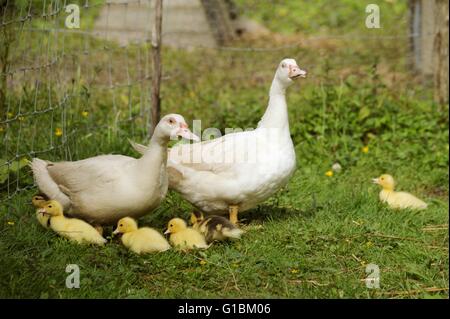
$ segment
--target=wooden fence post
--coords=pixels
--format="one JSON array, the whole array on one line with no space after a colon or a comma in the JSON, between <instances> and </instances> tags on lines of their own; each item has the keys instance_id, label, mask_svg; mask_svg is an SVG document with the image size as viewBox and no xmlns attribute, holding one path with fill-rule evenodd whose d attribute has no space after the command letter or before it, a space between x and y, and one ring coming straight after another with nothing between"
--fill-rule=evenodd
<instances>
[{"instance_id":1,"label":"wooden fence post","mask_svg":"<svg viewBox=\"0 0 450 319\"><path fill-rule=\"evenodd\" d=\"M414 57L412 61L415 70L419 72L422 78L427 82L433 80L435 101L441 104L448 102L449 98L448 92L449 88L449 44L448 40L449 34L449 0L410 0L411 27L412 39L411 43L412 51Z\"/></svg>"},{"instance_id":2,"label":"wooden fence post","mask_svg":"<svg viewBox=\"0 0 450 319\"><path fill-rule=\"evenodd\" d=\"M152 102L151 100L152 107L151 112L152 120L149 135L151 137L160 119L161 105L160 90L162 69L161 58L161 45L162 23L162 8L163 10L162 1L164 0L155 0L153 28L152 29L152 39L151 43L152 47L152 61L153 65L152 84Z\"/></svg>"},{"instance_id":3,"label":"wooden fence post","mask_svg":"<svg viewBox=\"0 0 450 319\"><path fill-rule=\"evenodd\" d=\"M447 103L449 100L449 0L435 0L435 27L433 55L434 73L434 95L435 101L441 104Z\"/></svg>"}]
</instances>

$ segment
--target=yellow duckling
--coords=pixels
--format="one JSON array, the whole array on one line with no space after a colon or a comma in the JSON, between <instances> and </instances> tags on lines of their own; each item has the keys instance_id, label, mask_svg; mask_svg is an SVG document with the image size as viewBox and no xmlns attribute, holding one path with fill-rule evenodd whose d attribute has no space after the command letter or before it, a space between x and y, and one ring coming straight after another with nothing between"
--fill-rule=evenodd
<instances>
[{"instance_id":1,"label":"yellow duckling","mask_svg":"<svg viewBox=\"0 0 450 319\"><path fill-rule=\"evenodd\" d=\"M374 184L379 184L383 188L379 195L381 201L388 204L391 208L398 209L427 209L427 204L421 200L410 194L406 192L398 192L394 191L395 182L392 176L387 174L384 174L379 177L373 179Z\"/></svg>"},{"instance_id":2,"label":"yellow duckling","mask_svg":"<svg viewBox=\"0 0 450 319\"><path fill-rule=\"evenodd\" d=\"M50 216L44 214L40 212L39 211L40 207L41 209L49 199L46 195L41 193L41 194L34 195L32 198L32 203L35 208L37 208L36 213L36 217L38 221L44 228L49 229L50 227Z\"/></svg>"},{"instance_id":3,"label":"yellow duckling","mask_svg":"<svg viewBox=\"0 0 450 319\"><path fill-rule=\"evenodd\" d=\"M157 231L154 229L147 227L138 228L137 222L132 218L126 217L119 220L116 229L112 234L116 234L123 233L121 240L125 247L138 254L145 253L149 253L165 251L171 248L166 239Z\"/></svg>"},{"instance_id":4,"label":"yellow duckling","mask_svg":"<svg viewBox=\"0 0 450 319\"><path fill-rule=\"evenodd\" d=\"M40 213L50 216L50 228L61 236L73 241L80 243L89 243L101 245L105 244L108 241L100 235L96 229L89 224L82 220L74 218L68 218L63 215L63 210L62 206L58 201L50 200L41 208L39 210Z\"/></svg>"},{"instance_id":5,"label":"yellow duckling","mask_svg":"<svg viewBox=\"0 0 450 319\"><path fill-rule=\"evenodd\" d=\"M199 212L195 212L191 214L190 220L194 228L204 235L208 244L214 241L223 241L229 239L239 239L243 233L243 231L237 227L227 219L224 217L215 215L207 216L205 219L203 213Z\"/></svg>"},{"instance_id":6,"label":"yellow duckling","mask_svg":"<svg viewBox=\"0 0 450 319\"><path fill-rule=\"evenodd\" d=\"M194 229L187 226L185 221L179 218L172 218L168 224L168 228L164 234L170 234L170 243L174 246L178 247L182 250L197 249L205 249L209 247L206 242L204 236L198 231Z\"/></svg>"}]
</instances>

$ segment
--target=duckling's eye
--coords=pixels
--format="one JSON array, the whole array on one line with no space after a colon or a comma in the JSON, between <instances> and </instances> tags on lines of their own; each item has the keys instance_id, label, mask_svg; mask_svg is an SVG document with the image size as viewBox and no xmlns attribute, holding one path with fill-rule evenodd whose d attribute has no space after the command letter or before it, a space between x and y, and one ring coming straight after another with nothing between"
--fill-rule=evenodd
<instances>
[{"instance_id":1,"label":"duckling's eye","mask_svg":"<svg viewBox=\"0 0 450 319\"><path fill-rule=\"evenodd\" d=\"M118 225L121 227L123 227L123 224Z\"/></svg>"},{"instance_id":2,"label":"duckling's eye","mask_svg":"<svg viewBox=\"0 0 450 319\"><path fill-rule=\"evenodd\" d=\"M169 118L168 122L170 123L168 124L175 124L175 120L173 118Z\"/></svg>"},{"instance_id":3,"label":"duckling's eye","mask_svg":"<svg viewBox=\"0 0 450 319\"><path fill-rule=\"evenodd\" d=\"M384 180L383 176L381 179L382 180Z\"/></svg>"},{"instance_id":4,"label":"duckling's eye","mask_svg":"<svg viewBox=\"0 0 450 319\"><path fill-rule=\"evenodd\" d=\"M52 205L49 205L48 208L52 208Z\"/></svg>"},{"instance_id":5,"label":"duckling's eye","mask_svg":"<svg viewBox=\"0 0 450 319\"><path fill-rule=\"evenodd\" d=\"M170 224L169 227L173 227L173 224Z\"/></svg>"}]
</instances>

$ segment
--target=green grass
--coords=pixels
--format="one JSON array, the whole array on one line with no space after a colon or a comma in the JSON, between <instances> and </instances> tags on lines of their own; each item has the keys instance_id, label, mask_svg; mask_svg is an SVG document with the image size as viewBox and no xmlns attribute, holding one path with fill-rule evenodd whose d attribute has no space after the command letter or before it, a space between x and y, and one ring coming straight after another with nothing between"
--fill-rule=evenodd
<instances>
[{"instance_id":1,"label":"green grass","mask_svg":"<svg viewBox=\"0 0 450 319\"><path fill-rule=\"evenodd\" d=\"M448 291L428 291L428 288L448 289L449 270L448 243L448 105L437 105L431 101L431 91L407 72L406 41L370 41L366 43L346 41L319 43L273 52L243 52L204 50L185 52L166 49L163 56L165 74L174 76L163 81L163 113L178 112L188 120L202 119L202 128L254 127L264 112L268 90L275 66L285 56L295 57L300 65L308 69L310 77L289 88L288 98L291 132L296 147L298 168L287 187L252 211L241 214L246 228L246 235L239 242L216 244L206 251L186 253L171 251L156 255L138 256L126 250L116 237L103 248L75 245L42 228L36 221L29 201L36 189L30 189L32 178L28 168L19 166L0 175L0 230L0 297L43 298L208 298L242 298L448 298ZM17 119L2 125L0 159L14 159L17 153L29 158L35 155L29 151L45 151L40 157L48 159L79 159L103 153L117 153L137 156L128 145L127 137L145 142L146 104L141 104L140 94L148 85L100 91L88 81L95 68L105 83L108 61L113 61L115 79L123 80L123 67L128 61L133 76L141 64L133 63L145 48L112 49L113 60L100 48L105 43L93 41L90 64L77 50L80 39L75 37L64 40L75 49L69 56L75 60L63 70L75 79L68 91L71 95L67 104L60 106L56 95L59 86L51 82L56 94L31 86L9 93L12 100L9 118ZM378 189L370 179L383 173L389 173L397 177L399 189L414 193L429 203L429 209L420 212L390 210L378 201ZM168 220L175 216L188 217L192 207L171 191L164 203L155 211L140 220L140 224L163 230ZM65 286L67 264L79 264L81 271L81 288L68 290ZM366 264L378 264L381 278L380 289L369 289L365 287ZM350 10L338 29L332 26L333 32L344 33L353 26L355 11ZM56 106L51 112L17 118L25 111L33 109L36 100L38 110L45 110L51 102ZM269 28L286 34L299 31L286 28L269 19ZM344 169L330 177L324 175L338 161ZM404 18L405 12L389 11L391 21ZM64 127L64 136L54 137L54 127ZM252 15L262 15L267 8L261 5ZM314 12L319 7L305 6L306 12ZM81 110L89 110L87 119L80 116ZM278 10L296 5L277 4ZM43 78L53 80L52 75L43 74ZM364 145L369 147L368 153L361 152ZM296 22L295 15L288 14L289 19ZM13 194L11 200L1 201Z\"/></svg>"},{"instance_id":2,"label":"green grass","mask_svg":"<svg viewBox=\"0 0 450 319\"><path fill-rule=\"evenodd\" d=\"M247 219L247 233L241 241L233 244L218 244L203 252L183 253L172 251L160 254L139 257L128 251L115 239L104 248L76 246L41 228L35 220L31 209L20 203L8 219L14 221L15 225L5 225L6 220L2 221L0 250L4 256L1 275L2 297L58 298L75 297L80 298L105 297L116 298L137 297L141 298L182 297L202 298L207 297L343 298L391 297L390 292L417 290L424 292L406 297L446 296L442 294L427 294L423 289L427 287L448 287L448 241L447 230L424 231L424 226L448 223L446 199L420 192L420 187L410 187L422 180L413 170L400 176L400 187L421 193L430 204L430 208L422 212L403 211L398 212L387 209L377 201L377 187L370 185L369 178L380 172L370 168L372 160L362 159L359 163L330 178L323 175L323 168L317 165L298 169L287 189L263 205L242 217ZM176 215L186 216L185 203L178 208L176 196L172 195L154 215L144 218L141 224L151 225L162 230L169 217ZM381 272L381 288L371 290L364 286L365 268L368 263L378 264ZM81 288L72 290L65 288L66 264L79 264L81 271ZM201 260L207 261L203 266Z\"/></svg>"},{"instance_id":3,"label":"green grass","mask_svg":"<svg viewBox=\"0 0 450 319\"><path fill-rule=\"evenodd\" d=\"M379 0L371 2L348 0L333 1L323 0L316 0L313 5L311 1L291 1L275 0L269 1L247 0L235 0L238 11L262 23L272 31L293 34L300 33L317 35L318 33L327 35L334 34L352 33L360 34L365 33L369 34L372 30L361 28L366 18L365 9L368 4L373 3L378 5L380 9L381 24L382 32L388 36L392 31L397 32L401 28L407 25L407 16L403 15L407 6L407 1L398 0L388 1Z\"/></svg>"}]
</instances>

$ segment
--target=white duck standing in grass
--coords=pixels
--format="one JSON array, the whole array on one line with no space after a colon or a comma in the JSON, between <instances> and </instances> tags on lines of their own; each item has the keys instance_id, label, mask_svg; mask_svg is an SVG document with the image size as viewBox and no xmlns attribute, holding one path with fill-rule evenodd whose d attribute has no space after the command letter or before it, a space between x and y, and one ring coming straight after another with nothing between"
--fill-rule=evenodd
<instances>
[{"instance_id":1,"label":"white duck standing in grass","mask_svg":"<svg viewBox=\"0 0 450 319\"><path fill-rule=\"evenodd\" d=\"M179 192L182 196L199 209L208 214L224 214L229 213L231 222L236 224L238 220L238 213L253 208L271 196L282 187L286 185L296 168L296 157L293 143L290 135L286 97L286 90L298 77L306 77L306 72L301 70L294 59L283 59L277 69L270 89L268 106L263 117L255 130L228 134L216 139L192 144L183 144L175 146L170 149L168 162L169 187ZM134 148L141 153L146 152L147 147L133 143Z\"/></svg>"},{"instance_id":2,"label":"white duck standing in grass","mask_svg":"<svg viewBox=\"0 0 450 319\"><path fill-rule=\"evenodd\" d=\"M137 218L150 212L158 206L167 193L168 185L168 179L166 171L167 153L167 146L171 138L178 136L188 139L199 140L189 129L183 117L177 114L171 114L163 117L156 127L146 152L138 159L121 155L103 155L72 162L59 162L55 163L34 158L31 165L36 183L41 192L50 198L56 200L62 204L68 215L83 219L92 224L99 225L115 224L119 219L128 216Z\"/></svg>"}]
</instances>

